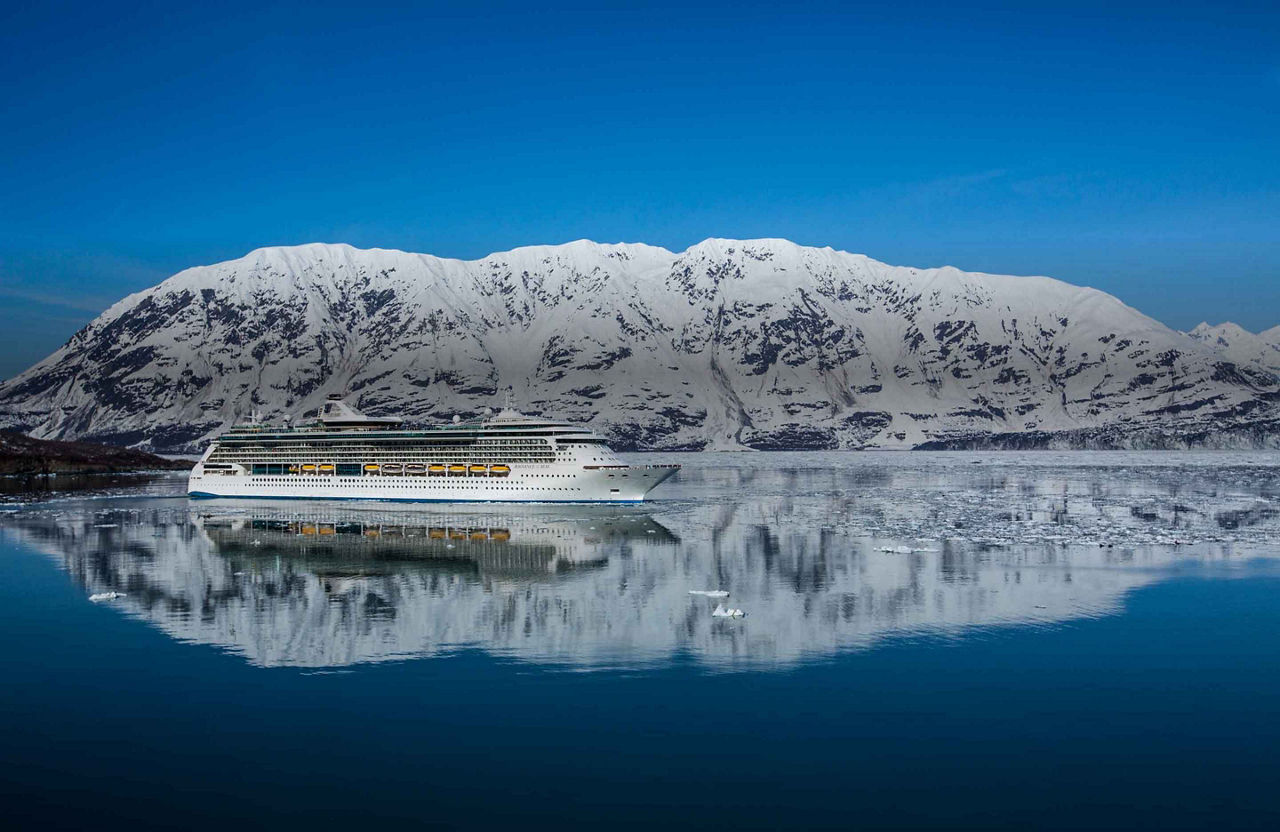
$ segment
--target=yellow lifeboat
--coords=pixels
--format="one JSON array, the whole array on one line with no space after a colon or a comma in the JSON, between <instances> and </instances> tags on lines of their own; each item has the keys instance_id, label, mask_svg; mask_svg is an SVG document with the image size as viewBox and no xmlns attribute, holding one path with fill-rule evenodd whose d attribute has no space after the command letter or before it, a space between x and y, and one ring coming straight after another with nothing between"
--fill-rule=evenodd
<instances>
[{"instance_id":1,"label":"yellow lifeboat","mask_svg":"<svg viewBox=\"0 0 1280 832\"><path fill-rule=\"evenodd\" d=\"M381 530L374 528L369 528L364 531L364 535L367 537L374 538L381 536Z\"/></svg>"},{"instance_id":2,"label":"yellow lifeboat","mask_svg":"<svg viewBox=\"0 0 1280 832\"><path fill-rule=\"evenodd\" d=\"M322 525L317 529L320 536L330 536L335 534L336 532L335 528L331 525Z\"/></svg>"},{"instance_id":3,"label":"yellow lifeboat","mask_svg":"<svg viewBox=\"0 0 1280 832\"><path fill-rule=\"evenodd\" d=\"M510 474L510 469L509 465L499 464L497 465L493 465L489 467L489 474L495 476L506 476Z\"/></svg>"},{"instance_id":4,"label":"yellow lifeboat","mask_svg":"<svg viewBox=\"0 0 1280 832\"><path fill-rule=\"evenodd\" d=\"M334 469L334 465L329 463L319 464L318 469L320 471L326 473L332 472Z\"/></svg>"},{"instance_id":5,"label":"yellow lifeboat","mask_svg":"<svg viewBox=\"0 0 1280 832\"><path fill-rule=\"evenodd\" d=\"M470 534L470 538L477 541L486 540L488 536L487 532L483 530L473 530Z\"/></svg>"},{"instance_id":6,"label":"yellow lifeboat","mask_svg":"<svg viewBox=\"0 0 1280 832\"><path fill-rule=\"evenodd\" d=\"M448 469L450 474L465 474L467 469L465 465L458 464L450 465Z\"/></svg>"},{"instance_id":7,"label":"yellow lifeboat","mask_svg":"<svg viewBox=\"0 0 1280 832\"><path fill-rule=\"evenodd\" d=\"M493 529L490 533L490 539L497 541L505 541L509 540L510 536L509 530L505 529Z\"/></svg>"},{"instance_id":8,"label":"yellow lifeboat","mask_svg":"<svg viewBox=\"0 0 1280 832\"><path fill-rule=\"evenodd\" d=\"M428 473L431 475L443 475L446 471L446 466L442 464L432 464L428 466Z\"/></svg>"},{"instance_id":9,"label":"yellow lifeboat","mask_svg":"<svg viewBox=\"0 0 1280 832\"><path fill-rule=\"evenodd\" d=\"M314 472L317 467L313 464L308 463L301 466L303 472Z\"/></svg>"},{"instance_id":10,"label":"yellow lifeboat","mask_svg":"<svg viewBox=\"0 0 1280 832\"><path fill-rule=\"evenodd\" d=\"M366 473L378 473L381 467L377 464L367 464L363 466Z\"/></svg>"},{"instance_id":11,"label":"yellow lifeboat","mask_svg":"<svg viewBox=\"0 0 1280 832\"><path fill-rule=\"evenodd\" d=\"M465 530L453 529L449 529L449 535L450 539L459 540L465 540L467 537Z\"/></svg>"},{"instance_id":12,"label":"yellow lifeboat","mask_svg":"<svg viewBox=\"0 0 1280 832\"><path fill-rule=\"evenodd\" d=\"M316 526L311 524L304 524L300 530L302 535L315 535L317 532Z\"/></svg>"},{"instance_id":13,"label":"yellow lifeboat","mask_svg":"<svg viewBox=\"0 0 1280 832\"><path fill-rule=\"evenodd\" d=\"M428 533L428 537L433 540L438 540L445 539L447 535L446 529L442 528L434 527L429 529Z\"/></svg>"},{"instance_id":14,"label":"yellow lifeboat","mask_svg":"<svg viewBox=\"0 0 1280 832\"><path fill-rule=\"evenodd\" d=\"M469 470L472 475L483 475L487 473L487 466L480 464L474 464L470 466Z\"/></svg>"}]
</instances>

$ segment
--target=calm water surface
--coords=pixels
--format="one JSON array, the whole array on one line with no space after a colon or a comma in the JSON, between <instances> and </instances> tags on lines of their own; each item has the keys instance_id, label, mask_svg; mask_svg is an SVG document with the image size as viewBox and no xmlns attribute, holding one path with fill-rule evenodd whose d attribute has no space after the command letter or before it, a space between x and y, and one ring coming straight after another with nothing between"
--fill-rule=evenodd
<instances>
[{"instance_id":1,"label":"calm water surface","mask_svg":"<svg viewBox=\"0 0 1280 832\"><path fill-rule=\"evenodd\" d=\"M684 471L643 507L457 506L186 500L179 477L92 484L88 490L0 501L0 790L10 817L29 827L129 826L223 828L229 823L316 828L402 821L448 828L521 824L855 828L1276 828L1280 807L1280 455L1251 453L713 454L683 456ZM720 604L746 613L739 619L712 615ZM690 594L690 590L727 590L727 599Z\"/></svg>"}]
</instances>

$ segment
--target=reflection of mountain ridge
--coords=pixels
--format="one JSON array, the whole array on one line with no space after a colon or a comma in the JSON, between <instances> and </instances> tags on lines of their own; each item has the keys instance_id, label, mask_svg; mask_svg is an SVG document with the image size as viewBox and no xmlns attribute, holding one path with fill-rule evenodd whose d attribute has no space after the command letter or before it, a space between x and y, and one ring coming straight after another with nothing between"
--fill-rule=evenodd
<instances>
[{"instance_id":1,"label":"reflection of mountain ridge","mask_svg":"<svg viewBox=\"0 0 1280 832\"><path fill-rule=\"evenodd\" d=\"M1094 504L1085 483L1022 495L1016 478L1002 498L984 491L960 494L961 515L937 514L932 493L914 501L878 498L870 481L860 495L833 488L698 502L671 502L657 520L645 508L512 506L414 510L334 507L328 504L222 504L197 514L163 501L100 502L10 515L1 524L27 544L56 556L87 592L125 591L115 604L181 640L218 645L261 665L330 666L438 654L469 646L534 661L590 665L658 661L679 654L712 663L782 665L903 635L958 632L968 627L1052 622L1113 611L1130 589L1161 580L1160 569L1187 558L1230 556L1219 546L1192 548L1029 545L992 547L974 539L915 543L916 551L896 551L906 536L887 541L865 536L864 527L880 516L949 528L955 515L974 525L981 511L1011 512L1015 519L1067 505L1076 517L1090 508L1101 518L1131 517L1128 505ZM729 589L732 605L747 610L746 619L726 622L709 615L716 602L688 594L690 589ZM1041 528L1060 529L1049 516Z\"/></svg>"}]
</instances>

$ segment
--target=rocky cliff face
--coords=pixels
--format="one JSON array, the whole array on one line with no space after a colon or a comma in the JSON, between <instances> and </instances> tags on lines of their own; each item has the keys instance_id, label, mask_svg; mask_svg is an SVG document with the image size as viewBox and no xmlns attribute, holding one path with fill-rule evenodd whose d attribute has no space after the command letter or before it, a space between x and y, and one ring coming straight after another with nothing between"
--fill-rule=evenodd
<instances>
[{"instance_id":1,"label":"rocky cliff face","mask_svg":"<svg viewBox=\"0 0 1280 832\"><path fill-rule=\"evenodd\" d=\"M48 438L81 438L185 451L256 410L268 419L311 412L332 392L348 392L362 409L423 422L475 414L510 388L519 407L592 424L622 448L835 448L1000 445L1166 446L1273 442L1280 419L1280 383L1273 366L1224 353L1217 343L1173 331L1101 292L1040 277L1015 277L889 266L859 255L771 240L709 240L678 254L646 245L573 244L523 248L467 262L402 252L320 244L258 250L238 260L186 271L114 305L55 353L0 388L0 426Z\"/></svg>"}]
</instances>

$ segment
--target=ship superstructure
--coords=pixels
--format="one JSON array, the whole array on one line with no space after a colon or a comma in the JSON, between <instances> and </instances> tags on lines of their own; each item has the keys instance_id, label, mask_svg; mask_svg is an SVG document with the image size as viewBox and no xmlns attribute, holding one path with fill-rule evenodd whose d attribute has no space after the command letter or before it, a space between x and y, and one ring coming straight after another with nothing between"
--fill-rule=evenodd
<instances>
[{"instance_id":1,"label":"ship superstructure","mask_svg":"<svg viewBox=\"0 0 1280 832\"><path fill-rule=\"evenodd\" d=\"M649 491L678 470L679 465L627 465L614 454L602 437L581 426L524 415L508 408L487 419L428 428L404 428L401 419L368 417L337 397L330 397L316 423L304 426L250 424L234 427L214 441L191 471L187 492L194 497L271 497L446 501L641 502Z\"/></svg>"}]
</instances>

